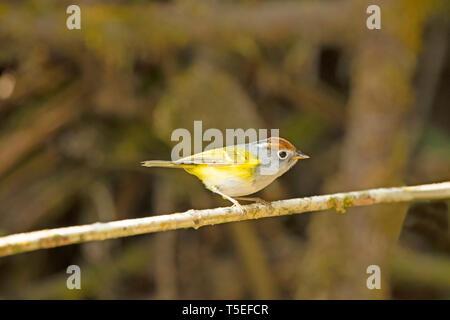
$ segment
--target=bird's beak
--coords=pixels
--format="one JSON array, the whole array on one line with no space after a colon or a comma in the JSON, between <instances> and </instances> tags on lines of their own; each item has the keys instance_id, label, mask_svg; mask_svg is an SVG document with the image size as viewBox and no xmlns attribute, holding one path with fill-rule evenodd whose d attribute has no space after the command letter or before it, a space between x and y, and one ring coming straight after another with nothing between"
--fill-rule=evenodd
<instances>
[{"instance_id":1,"label":"bird's beak","mask_svg":"<svg viewBox=\"0 0 450 320\"><path fill-rule=\"evenodd\" d=\"M308 155L300 153L301 152L296 152L296 155L292 158L295 159L306 159L311 158Z\"/></svg>"}]
</instances>

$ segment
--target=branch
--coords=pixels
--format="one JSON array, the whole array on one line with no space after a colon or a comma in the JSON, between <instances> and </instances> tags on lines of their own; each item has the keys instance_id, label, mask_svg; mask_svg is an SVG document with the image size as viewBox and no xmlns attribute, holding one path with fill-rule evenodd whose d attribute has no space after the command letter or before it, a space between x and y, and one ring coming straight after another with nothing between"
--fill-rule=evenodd
<instances>
[{"instance_id":1,"label":"branch","mask_svg":"<svg viewBox=\"0 0 450 320\"><path fill-rule=\"evenodd\" d=\"M450 199L450 181L440 183L407 187L385 188L310 197L275 201L269 205L255 204L244 206L246 210L244 214L234 207L219 208L202 210L190 210L182 213L116 221L111 222L60 228L11 235L0 238L0 256L6 256L34 250L61 246L84 242L117 238L141 234L188 228L192 227L196 229L203 226L253 219L332 209L344 212L347 207L371 205L381 203L406 202L417 200Z\"/></svg>"}]
</instances>

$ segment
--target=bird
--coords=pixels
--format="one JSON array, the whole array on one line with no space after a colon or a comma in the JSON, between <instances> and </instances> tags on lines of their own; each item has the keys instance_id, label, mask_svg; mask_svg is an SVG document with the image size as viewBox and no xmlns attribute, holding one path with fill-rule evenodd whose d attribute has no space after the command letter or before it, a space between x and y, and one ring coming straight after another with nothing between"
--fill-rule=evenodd
<instances>
[{"instance_id":1,"label":"bird","mask_svg":"<svg viewBox=\"0 0 450 320\"><path fill-rule=\"evenodd\" d=\"M278 137L271 137L266 139L243 144L239 144L208 150L173 161L157 160L150 160L141 162L142 166L149 167L181 168L200 179L208 190L218 194L231 202L243 212L245 211L237 200L264 202L261 198L242 197L258 192L267 186L294 166L298 160L311 158L297 149L294 145L284 138Z\"/></svg>"}]
</instances>

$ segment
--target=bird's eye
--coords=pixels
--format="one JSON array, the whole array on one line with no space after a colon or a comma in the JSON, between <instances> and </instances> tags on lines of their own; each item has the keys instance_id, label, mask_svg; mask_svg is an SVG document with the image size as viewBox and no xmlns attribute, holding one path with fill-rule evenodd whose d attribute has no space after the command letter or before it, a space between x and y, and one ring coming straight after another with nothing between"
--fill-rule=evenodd
<instances>
[{"instance_id":1,"label":"bird's eye","mask_svg":"<svg viewBox=\"0 0 450 320\"><path fill-rule=\"evenodd\" d=\"M278 157L282 160L286 159L287 157L287 152L285 151L279 151L278 153Z\"/></svg>"}]
</instances>

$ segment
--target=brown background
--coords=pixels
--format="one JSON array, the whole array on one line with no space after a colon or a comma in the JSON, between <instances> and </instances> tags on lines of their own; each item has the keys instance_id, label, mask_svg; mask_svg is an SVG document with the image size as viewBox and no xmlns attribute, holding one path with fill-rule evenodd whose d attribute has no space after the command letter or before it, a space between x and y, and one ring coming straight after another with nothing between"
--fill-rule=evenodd
<instances>
[{"instance_id":1,"label":"brown background","mask_svg":"<svg viewBox=\"0 0 450 320\"><path fill-rule=\"evenodd\" d=\"M310 156L258 195L269 200L371 188L450 180L450 101L449 1L154 1L80 1L83 29L70 31L66 27L68 1L33 0L0 2L0 231L2 235L47 228L154 215L229 204L203 188L200 181L180 170L140 168L140 160L169 159L173 143L169 138L175 128L193 129L193 120L203 120L203 128L280 128L280 134ZM231 298L344 299L405 298L450 299L450 246L448 201L407 205L382 205L339 212L322 212L156 234L43 250L0 259L0 298L88 299ZM377 3L382 9L382 30L366 30L366 6ZM67 290L65 269L73 263L82 267L82 290ZM373 264L381 266L382 290L366 289L366 267Z\"/></svg>"}]
</instances>

